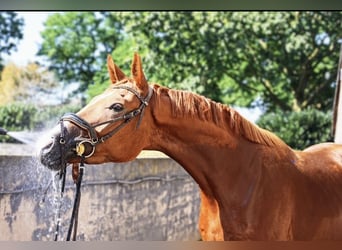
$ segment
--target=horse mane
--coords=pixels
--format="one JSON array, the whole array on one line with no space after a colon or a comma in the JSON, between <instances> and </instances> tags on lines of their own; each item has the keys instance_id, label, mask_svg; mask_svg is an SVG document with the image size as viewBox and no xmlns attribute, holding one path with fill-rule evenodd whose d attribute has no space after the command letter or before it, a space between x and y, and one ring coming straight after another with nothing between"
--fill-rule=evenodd
<instances>
[{"instance_id":1,"label":"horse mane","mask_svg":"<svg viewBox=\"0 0 342 250\"><path fill-rule=\"evenodd\" d=\"M157 93L167 95L170 99L171 103L172 115L176 117L182 117L187 116L193 118L197 118L204 121L212 122L220 127L230 129L233 133L242 137L252 142L268 146L282 146L286 145L281 139L274 134L253 124L243 117L236 111L228 106L214 101L203 96L187 91L183 91L171 89L157 85L154 85L154 89Z\"/></svg>"}]
</instances>

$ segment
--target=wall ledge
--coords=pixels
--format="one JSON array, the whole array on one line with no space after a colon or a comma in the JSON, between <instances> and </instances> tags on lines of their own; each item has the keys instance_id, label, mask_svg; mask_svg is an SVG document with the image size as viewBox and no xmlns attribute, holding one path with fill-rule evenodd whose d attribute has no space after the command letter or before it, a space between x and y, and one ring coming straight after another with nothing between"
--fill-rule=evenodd
<instances>
[{"instance_id":1,"label":"wall ledge","mask_svg":"<svg viewBox=\"0 0 342 250\"><path fill-rule=\"evenodd\" d=\"M38 156L37 150L34 144L32 147L31 145L16 143L0 143L0 156L30 156L34 157ZM137 159L152 159L169 158L168 156L163 153L158 151L148 150L144 150L138 155Z\"/></svg>"}]
</instances>

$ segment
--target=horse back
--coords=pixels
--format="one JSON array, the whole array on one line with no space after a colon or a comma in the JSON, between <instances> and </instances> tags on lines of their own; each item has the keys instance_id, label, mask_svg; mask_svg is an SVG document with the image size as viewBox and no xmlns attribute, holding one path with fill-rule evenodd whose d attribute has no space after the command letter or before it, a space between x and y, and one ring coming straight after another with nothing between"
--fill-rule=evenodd
<instances>
[{"instance_id":1,"label":"horse back","mask_svg":"<svg viewBox=\"0 0 342 250\"><path fill-rule=\"evenodd\" d=\"M341 194L341 200L342 198L342 144L326 143L314 145L300 152L297 152L299 159L297 163L297 167L301 172L306 179L310 180L310 185L319 186L321 192L328 190L334 194Z\"/></svg>"},{"instance_id":2,"label":"horse back","mask_svg":"<svg viewBox=\"0 0 342 250\"><path fill-rule=\"evenodd\" d=\"M326 143L311 146L303 151L296 152L298 157L297 168L300 172L300 178L298 179L296 191L295 214L296 219L294 220L296 225L294 235L302 239L342 239L342 149L342 144Z\"/></svg>"},{"instance_id":3,"label":"horse back","mask_svg":"<svg viewBox=\"0 0 342 250\"><path fill-rule=\"evenodd\" d=\"M328 143L320 143L322 144L317 144L309 147L303 151L301 155L304 160L304 164L308 165L309 169L317 169L323 171L327 173L336 174L342 174L342 144Z\"/></svg>"}]
</instances>

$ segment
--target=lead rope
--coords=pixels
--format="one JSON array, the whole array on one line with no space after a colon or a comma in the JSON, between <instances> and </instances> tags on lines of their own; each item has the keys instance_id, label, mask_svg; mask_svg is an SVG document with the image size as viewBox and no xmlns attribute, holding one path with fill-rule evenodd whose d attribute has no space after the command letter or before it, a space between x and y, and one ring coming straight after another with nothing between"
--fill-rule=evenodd
<instances>
[{"instance_id":1,"label":"lead rope","mask_svg":"<svg viewBox=\"0 0 342 250\"><path fill-rule=\"evenodd\" d=\"M69 225L68 233L66 239L68 241L70 241L72 232L73 231L73 236L72 241L76 241L78 222L78 215L80 203L81 195L81 184L84 172L84 157L82 157L81 164L80 162L78 176L76 182L76 190L73 208L71 217ZM55 232L55 236L54 241L58 240L59 233L61 220L61 200L63 199L65 186L65 179L66 175L65 170L61 170L59 174L60 179L62 179L61 193L60 198L60 202L58 210L57 218L57 222Z\"/></svg>"},{"instance_id":2,"label":"lead rope","mask_svg":"<svg viewBox=\"0 0 342 250\"><path fill-rule=\"evenodd\" d=\"M75 241L76 241L77 232L78 222L78 215L80 202L81 196L81 184L84 171L84 158L82 155L81 160L81 162L79 166L79 171L78 176L76 182L76 190L74 202L71 219L70 218L69 228L66 240L69 241L70 241L71 236L73 228L74 226L73 236L72 240Z\"/></svg>"}]
</instances>

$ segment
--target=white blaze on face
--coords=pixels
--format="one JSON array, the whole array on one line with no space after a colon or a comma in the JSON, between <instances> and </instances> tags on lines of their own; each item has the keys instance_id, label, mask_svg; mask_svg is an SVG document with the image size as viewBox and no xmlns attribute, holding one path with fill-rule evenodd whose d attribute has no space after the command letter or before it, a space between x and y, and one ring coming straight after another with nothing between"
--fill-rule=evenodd
<instances>
[{"instance_id":1,"label":"white blaze on face","mask_svg":"<svg viewBox=\"0 0 342 250\"><path fill-rule=\"evenodd\" d=\"M104 92L104 93L95 97L90 101L86 107L85 107L80 111L79 111L78 115L83 117L88 123L95 125L104 122L109 121L113 119L113 112L107 107L109 107L115 102L119 102L121 101L116 101L113 91L107 91L109 92ZM95 131L99 133L107 127L112 125L114 124L109 123L98 126L95 126ZM89 115L95 116L92 118L97 120L91 120L86 116L91 116ZM133 93L132 96L134 96Z\"/></svg>"}]
</instances>

